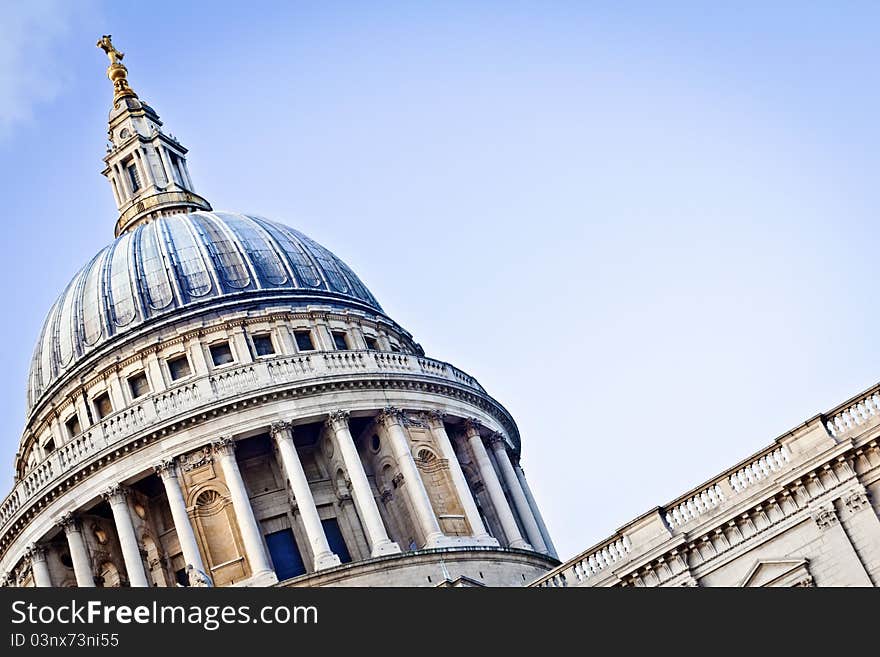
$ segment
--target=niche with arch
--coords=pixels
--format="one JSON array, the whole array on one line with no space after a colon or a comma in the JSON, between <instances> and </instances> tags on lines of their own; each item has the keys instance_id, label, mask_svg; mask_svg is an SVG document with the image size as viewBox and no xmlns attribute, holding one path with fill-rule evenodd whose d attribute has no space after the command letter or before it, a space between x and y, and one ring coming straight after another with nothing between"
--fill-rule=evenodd
<instances>
[{"instance_id":1,"label":"niche with arch","mask_svg":"<svg viewBox=\"0 0 880 657\"><path fill-rule=\"evenodd\" d=\"M239 530L231 501L222 489L213 486L199 489L192 496L192 509L194 524L199 540L202 554L206 561L206 566L216 586L237 582L247 577L250 572L244 556Z\"/></svg>"}]
</instances>

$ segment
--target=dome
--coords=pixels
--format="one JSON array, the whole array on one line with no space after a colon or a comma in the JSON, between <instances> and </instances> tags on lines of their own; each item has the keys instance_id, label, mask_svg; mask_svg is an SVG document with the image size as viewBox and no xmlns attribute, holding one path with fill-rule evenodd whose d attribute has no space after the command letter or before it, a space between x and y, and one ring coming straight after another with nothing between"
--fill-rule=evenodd
<instances>
[{"instance_id":1,"label":"dome","mask_svg":"<svg viewBox=\"0 0 880 657\"><path fill-rule=\"evenodd\" d=\"M104 248L75 275L49 312L35 349L29 377L27 401L29 413L45 390L78 362L110 340L159 318L166 318L187 309L202 309L242 299L275 295L301 297L303 301L336 301L382 313L381 306L349 267L335 255L300 232L262 217L220 212L197 212L165 216L131 229Z\"/></svg>"}]
</instances>

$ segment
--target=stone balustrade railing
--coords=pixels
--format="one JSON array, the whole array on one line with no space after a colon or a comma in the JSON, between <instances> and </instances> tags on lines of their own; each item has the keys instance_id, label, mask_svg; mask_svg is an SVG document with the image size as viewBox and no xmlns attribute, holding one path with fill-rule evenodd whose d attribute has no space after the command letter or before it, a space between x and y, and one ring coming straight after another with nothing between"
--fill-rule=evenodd
<instances>
[{"instance_id":1,"label":"stone balustrade railing","mask_svg":"<svg viewBox=\"0 0 880 657\"><path fill-rule=\"evenodd\" d=\"M781 446L763 455L730 475L729 482L732 489L737 493L741 492L777 472L782 471L791 460L790 453L786 446Z\"/></svg>"},{"instance_id":2,"label":"stone balustrade railing","mask_svg":"<svg viewBox=\"0 0 880 657\"><path fill-rule=\"evenodd\" d=\"M665 519L670 526L681 526L698 517L708 513L720 506L724 499L721 487L717 484L712 484L707 488L670 508L665 515Z\"/></svg>"},{"instance_id":3,"label":"stone balustrade railing","mask_svg":"<svg viewBox=\"0 0 880 657\"><path fill-rule=\"evenodd\" d=\"M858 428L877 423L880 418L880 390L876 386L852 402L846 403L842 409L832 412L826 422L826 427L829 433L837 439Z\"/></svg>"},{"instance_id":4,"label":"stone balustrade railing","mask_svg":"<svg viewBox=\"0 0 880 657\"><path fill-rule=\"evenodd\" d=\"M228 367L199 378L191 378L175 387L160 391L108 416L53 451L22 478L0 505L0 533L15 515L20 507L55 479L98 452L125 439L159 420L163 421L226 398L277 385L330 376L371 373L405 373L427 375L470 387L481 393L486 393L475 379L447 363L427 358L398 353L367 351L316 352L291 356L280 356Z\"/></svg>"},{"instance_id":5,"label":"stone balustrade railing","mask_svg":"<svg viewBox=\"0 0 880 657\"><path fill-rule=\"evenodd\" d=\"M625 561L632 547L631 542L626 535L614 537L600 547L594 548L568 563L564 569L554 571L543 579L537 582L535 586L549 588L564 587L575 584L579 584L591 578L597 577L606 569L617 563Z\"/></svg>"}]
</instances>

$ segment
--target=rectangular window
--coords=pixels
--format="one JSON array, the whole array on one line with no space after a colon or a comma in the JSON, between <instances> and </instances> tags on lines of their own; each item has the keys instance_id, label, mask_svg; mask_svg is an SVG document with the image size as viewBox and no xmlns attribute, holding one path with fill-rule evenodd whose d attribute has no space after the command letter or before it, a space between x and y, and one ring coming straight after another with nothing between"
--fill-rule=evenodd
<instances>
[{"instance_id":1,"label":"rectangular window","mask_svg":"<svg viewBox=\"0 0 880 657\"><path fill-rule=\"evenodd\" d=\"M298 350L303 351L310 351L314 350L313 344L310 331L295 331L294 334Z\"/></svg>"},{"instance_id":2,"label":"rectangular window","mask_svg":"<svg viewBox=\"0 0 880 657\"><path fill-rule=\"evenodd\" d=\"M133 193L138 191L141 186L140 176L137 167L136 163L132 163L127 166L127 169L130 179L132 191Z\"/></svg>"},{"instance_id":3,"label":"rectangular window","mask_svg":"<svg viewBox=\"0 0 880 657\"><path fill-rule=\"evenodd\" d=\"M379 345L377 339L369 336L365 336L366 345L369 350L373 350L378 351L379 349Z\"/></svg>"},{"instance_id":4,"label":"rectangular window","mask_svg":"<svg viewBox=\"0 0 880 657\"><path fill-rule=\"evenodd\" d=\"M391 351L394 352L399 352L401 351L398 345L391 343L390 346Z\"/></svg>"},{"instance_id":5,"label":"rectangular window","mask_svg":"<svg viewBox=\"0 0 880 657\"><path fill-rule=\"evenodd\" d=\"M331 551L337 555L340 559L341 563L348 563L352 560L336 518L321 519L322 525Z\"/></svg>"},{"instance_id":6,"label":"rectangular window","mask_svg":"<svg viewBox=\"0 0 880 657\"><path fill-rule=\"evenodd\" d=\"M44 443L43 448L44 454L47 455L55 450L55 445L54 440L51 438Z\"/></svg>"},{"instance_id":7,"label":"rectangular window","mask_svg":"<svg viewBox=\"0 0 880 657\"><path fill-rule=\"evenodd\" d=\"M333 332L332 335L335 347L338 350L347 350L348 348L346 341L346 336L344 332Z\"/></svg>"},{"instance_id":8,"label":"rectangular window","mask_svg":"<svg viewBox=\"0 0 880 657\"><path fill-rule=\"evenodd\" d=\"M210 346L210 351L213 363L215 366L219 366L234 362L234 359L228 342L222 342Z\"/></svg>"},{"instance_id":9,"label":"rectangular window","mask_svg":"<svg viewBox=\"0 0 880 657\"><path fill-rule=\"evenodd\" d=\"M93 399L93 404L99 419L103 419L113 412L112 404L108 392L104 392Z\"/></svg>"},{"instance_id":10,"label":"rectangular window","mask_svg":"<svg viewBox=\"0 0 880 657\"><path fill-rule=\"evenodd\" d=\"M78 415L75 414L67 420L65 424L69 437L75 437L81 433L81 427L80 423L78 419Z\"/></svg>"},{"instance_id":11,"label":"rectangular window","mask_svg":"<svg viewBox=\"0 0 880 657\"><path fill-rule=\"evenodd\" d=\"M177 380L191 375L191 370L187 355L181 355L167 360L168 369L172 380Z\"/></svg>"},{"instance_id":12,"label":"rectangular window","mask_svg":"<svg viewBox=\"0 0 880 657\"><path fill-rule=\"evenodd\" d=\"M306 570L301 554L291 529L286 529L270 533L265 535L265 539L276 574L279 581L305 574Z\"/></svg>"},{"instance_id":13,"label":"rectangular window","mask_svg":"<svg viewBox=\"0 0 880 657\"><path fill-rule=\"evenodd\" d=\"M252 336L253 343L256 355L259 356L267 356L275 353L275 349L270 335L266 334L262 335L256 335Z\"/></svg>"},{"instance_id":14,"label":"rectangular window","mask_svg":"<svg viewBox=\"0 0 880 657\"><path fill-rule=\"evenodd\" d=\"M144 372L140 372L128 378L128 382L133 400L143 396L150 392L150 386L146 375Z\"/></svg>"}]
</instances>

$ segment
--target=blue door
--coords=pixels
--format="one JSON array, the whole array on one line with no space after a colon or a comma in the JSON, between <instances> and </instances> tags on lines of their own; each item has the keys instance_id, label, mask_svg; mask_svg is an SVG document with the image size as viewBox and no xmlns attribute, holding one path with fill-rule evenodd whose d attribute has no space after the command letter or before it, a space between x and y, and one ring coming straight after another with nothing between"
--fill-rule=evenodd
<instances>
[{"instance_id":1,"label":"blue door","mask_svg":"<svg viewBox=\"0 0 880 657\"><path fill-rule=\"evenodd\" d=\"M304 564L293 534L290 529L286 529L268 534L265 537L275 571L279 581L307 573Z\"/></svg>"},{"instance_id":2,"label":"blue door","mask_svg":"<svg viewBox=\"0 0 880 657\"><path fill-rule=\"evenodd\" d=\"M321 521L331 551L337 555L342 563L347 563L352 561L351 557L348 551L336 518L330 518Z\"/></svg>"}]
</instances>

